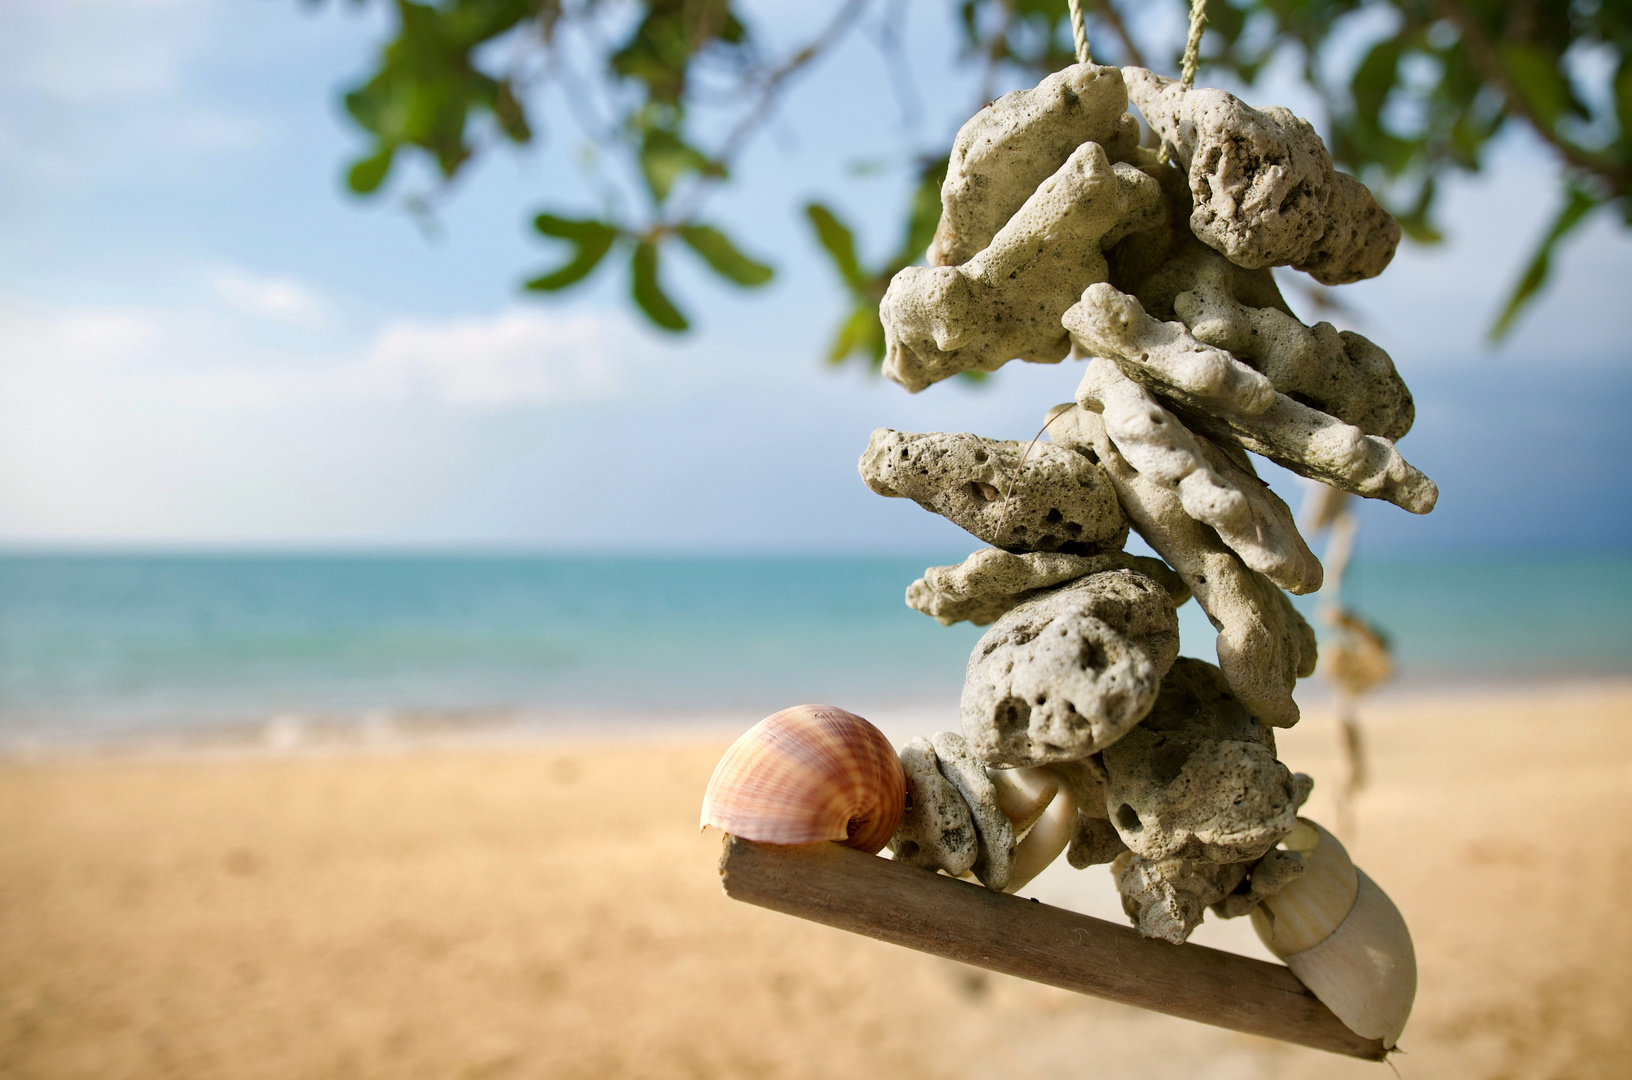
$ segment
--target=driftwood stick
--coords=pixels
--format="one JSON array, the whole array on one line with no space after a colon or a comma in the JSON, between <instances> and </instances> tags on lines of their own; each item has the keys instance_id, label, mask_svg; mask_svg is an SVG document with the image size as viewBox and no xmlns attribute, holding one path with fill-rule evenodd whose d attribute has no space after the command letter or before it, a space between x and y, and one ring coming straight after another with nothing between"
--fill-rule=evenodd
<instances>
[{"instance_id":1,"label":"driftwood stick","mask_svg":"<svg viewBox=\"0 0 1632 1080\"><path fill-rule=\"evenodd\" d=\"M791 847L759 844L727 836L719 868L725 893L732 898L983 968L1196 1021L1365 1059L1382 1060L1386 1053L1380 1040L1363 1038L1348 1029L1283 966L1196 945L1145 939L1131 928L1005 894L830 843Z\"/></svg>"}]
</instances>

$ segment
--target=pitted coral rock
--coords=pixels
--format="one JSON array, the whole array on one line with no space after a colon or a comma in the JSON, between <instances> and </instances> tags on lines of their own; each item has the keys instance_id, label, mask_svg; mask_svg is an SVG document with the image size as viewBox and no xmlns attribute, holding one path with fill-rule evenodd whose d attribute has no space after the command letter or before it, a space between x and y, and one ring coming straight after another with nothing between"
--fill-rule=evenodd
<instances>
[{"instance_id":1,"label":"pitted coral rock","mask_svg":"<svg viewBox=\"0 0 1632 1080\"><path fill-rule=\"evenodd\" d=\"M1048 429L1057 443L1090 451L1115 487L1121 503L1138 532L1190 586L1197 601L1219 632L1217 650L1220 665L1235 693L1260 720L1275 727L1289 727L1296 723L1300 712L1290 693L1297 679L1313 673L1317 657L1314 632L1274 584L1245 565L1213 530L1191 518L1172 487L1139 472L1127 462L1107 433L1102 417L1079 405L1067 405Z\"/></svg>"},{"instance_id":2,"label":"pitted coral rock","mask_svg":"<svg viewBox=\"0 0 1632 1080\"><path fill-rule=\"evenodd\" d=\"M1019 555L988 547L971 555L959 565L931 567L907 589L906 604L948 626L965 619L977 626L988 625L1019 604L1051 587L1114 568L1134 570L1159 583L1168 593L1176 608L1190 598L1190 591L1179 576L1159 560L1115 551L1087 557L1054 552L1034 552Z\"/></svg>"},{"instance_id":3,"label":"pitted coral rock","mask_svg":"<svg viewBox=\"0 0 1632 1080\"><path fill-rule=\"evenodd\" d=\"M1290 510L1257 476L1244 454L1231 455L1210 440L1193 433L1146 390L1126 376L1115 363L1099 358L1090 361L1077 394L1080 403L1101 413L1107 434L1129 464L1143 476L1173 486L1186 513L1209 526L1248 566L1289 591L1300 594L1319 590L1323 579L1322 565L1299 533Z\"/></svg>"},{"instance_id":4,"label":"pitted coral rock","mask_svg":"<svg viewBox=\"0 0 1632 1080\"><path fill-rule=\"evenodd\" d=\"M971 654L959 711L970 747L988 764L1002 768L1079 760L1115 742L1147 713L1178 650L1177 618L1169 595L1156 583L1130 570L1103 572L1034 598L1006 613L982 638Z\"/></svg>"},{"instance_id":5,"label":"pitted coral rock","mask_svg":"<svg viewBox=\"0 0 1632 1080\"><path fill-rule=\"evenodd\" d=\"M994 371L1012 359L1056 364L1070 353L1070 341L1059 319L1089 284L1107 281L1109 270L1103 252L1129 234L1158 224L1165 211L1159 183L1131 164L1111 163L1102 147L1090 141L1077 148L1063 165L1037 188L983 250L960 266L905 267L892 281L879 307L887 345L882 373L914 392L963 371Z\"/></svg>"},{"instance_id":6,"label":"pitted coral rock","mask_svg":"<svg viewBox=\"0 0 1632 1080\"><path fill-rule=\"evenodd\" d=\"M902 749L900 756L906 779L907 809L889 845L894 861L926 869L944 871L953 876L960 876L970 871L977 857L977 835L969 810L957 791L940 772L934 748L928 740L916 737Z\"/></svg>"},{"instance_id":7,"label":"pitted coral rock","mask_svg":"<svg viewBox=\"0 0 1632 1080\"><path fill-rule=\"evenodd\" d=\"M1084 143L1126 142L1127 96L1119 68L1079 63L1049 75L1032 89L1014 91L987 105L961 127L955 139L941 193L943 212L927 257L931 265L961 265L985 248L1034 191ZM1133 121L1133 143L1137 142L1138 126Z\"/></svg>"},{"instance_id":8,"label":"pitted coral rock","mask_svg":"<svg viewBox=\"0 0 1632 1080\"><path fill-rule=\"evenodd\" d=\"M1189 224L1196 236L1236 264L1247 269L1289 264L1332 286L1377 276L1392 258L1401 233L1397 223L1358 180L1335 171L1328 151L1310 124L1281 107L1253 109L1225 90L1191 88L1138 67L1123 69L1129 97L1188 172L1194 207Z\"/></svg>"},{"instance_id":9,"label":"pitted coral rock","mask_svg":"<svg viewBox=\"0 0 1632 1080\"><path fill-rule=\"evenodd\" d=\"M1203 920L1208 907L1230 894L1244 876L1245 868L1239 864L1222 864L1179 858L1151 859L1129 851L1116 857L1112 867L1125 912L1142 935L1182 944Z\"/></svg>"},{"instance_id":10,"label":"pitted coral rock","mask_svg":"<svg viewBox=\"0 0 1632 1080\"><path fill-rule=\"evenodd\" d=\"M1037 551L1089 555L1122 548L1128 528L1110 483L1090 460L1063 447L1039 441L1027 454L1028 443L986 439L970 434L911 434L884 428L875 430L857 468L870 489L883 496L908 498L945 517L987 543L1013 553Z\"/></svg>"},{"instance_id":11,"label":"pitted coral rock","mask_svg":"<svg viewBox=\"0 0 1632 1080\"><path fill-rule=\"evenodd\" d=\"M996 790L982 763L961 735L954 732L939 732L930 739L940 772L951 784L964 801L975 827L977 852L971 870L980 882L993 890L1002 891L1008 887L1015 859L1016 839L1012 822L999 807Z\"/></svg>"},{"instance_id":12,"label":"pitted coral rock","mask_svg":"<svg viewBox=\"0 0 1632 1080\"><path fill-rule=\"evenodd\" d=\"M1142 722L1103 752L1110 819L1131 851L1153 860L1176 858L1242 863L1259 858L1294 827L1301 786L1276 758L1273 732L1254 718L1234 694L1219 669L1196 659L1182 658L1175 662L1150 713Z\"/></svg>"},{"instance_id":13,"label":"pitted coral rock","mask_svg":"<svg viewBox=\"0 0 1632 1080\"><path fill-rule=\"evenodd\" d=\"M1337 330L1327 321L1308 327L1292 315L1268 270L1247 270L1236 266L1212 250L1192 240L1138 287L1137 299L1154 318L1180 320L1199 342L1229 351L1269 378L1276 390L1372 435L1396 441L1409 431L1414 421L1414 401L1388 354L1360 334Z\"/></svg>"}]
</instances>

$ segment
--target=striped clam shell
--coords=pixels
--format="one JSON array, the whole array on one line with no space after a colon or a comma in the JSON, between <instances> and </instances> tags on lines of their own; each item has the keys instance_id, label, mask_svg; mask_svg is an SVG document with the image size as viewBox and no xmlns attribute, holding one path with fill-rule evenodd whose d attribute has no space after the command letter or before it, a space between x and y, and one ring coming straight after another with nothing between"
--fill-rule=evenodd
<instances>
[{"instance_id":1,"label":"striped clam shell","mask_svg":"<svg viewBox=\"0 0 1632 1080\"><path fill-rule=\"evenodd\" d=\"M863 718L829 705L801 705L780 711L762 720L733 743L716 766L704 796L700 823L752 841L789 845L836 841L874 854L883 848L897 829L906 804L905 774L895 750L879 730Z\"/></svg>"}]
</instances>

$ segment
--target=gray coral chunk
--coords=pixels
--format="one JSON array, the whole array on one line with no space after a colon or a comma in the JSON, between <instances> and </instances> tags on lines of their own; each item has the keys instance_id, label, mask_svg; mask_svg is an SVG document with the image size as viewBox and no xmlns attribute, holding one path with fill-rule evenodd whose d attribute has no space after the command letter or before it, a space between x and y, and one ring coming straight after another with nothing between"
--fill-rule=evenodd
<instances>
[{"instance_id":1,"label":"gray coral chunk","mask_svg":"<svg viewBox=\"0 0 1632 1080\"><path fill-rule=\"evenodd\" d=\"M987 105L961 127L955 140L941 192L943 211L928 256L931 265L959 265L983 249L1042 182L1055 172L1080 145L1089 142L1105 143L1120 134L1127 98L1119 68L1079 63L1052 74L1031 89L1014 91Z\"/></svg>"},{"instance_id":2,"label":"gray coral chunk","mask_svg":"<svg viewBox=\"0 0 1632 1080\"><path fill-rule=\"evenodd\" d=\"M1288 728L1298 721L1299 709L1291 693L1297 679L1314 673L1317 656L1314 632L1272 582L1246 566L1213 529L1191 518L1174 488L1131 466L1114 444L1100 415L1076 404L1059 408L1049 430L1057 442L1091 452L1115 486L1120 500L1141 535L1189 584L1198 602L1219 632L1216 654L1233 690L1264 723ZM1111 362L1095 358L1089 367Z\"/></svg>"},{"instance_id":3,"label":"gray coral chunk","mask_svg":"<svg viewBox=\"0 0 1632 1080\"><path fill-rule=\"evenodd\" d=\"M1111 862L1128 849L1108 819L1079 812L1076 831L1073 835L1067 851L1067 858L1070 865L1078 869Z\"/></svg>"},{"instance_id":4,"label":"gray coral chunk","mask_svg":"<svg viewBox=\"0 0 1632 1080\"><path fill-rule=\"evenodd\" d=\"M1408 464L1388 439L1368 435L1354 426L1275 391L1271 382L1224 350L1203 344L1181 322L1163 322L1150 316L1137 299L1101 282L1086 289L1080 302L1068 310L1062 320L1083 353L1113 360L1125 375L1163 397L1191 429L1220 441L1234 442L1304 476L1370 498L1383 498L1417 514L1430 512L1437 498L1437 486L1418 470ZM1243 371L1262 382L1269 395L1248 410L1229 382L1221 382L1216 391L1192 379L1175 377L1174 358L1215 360L1227 357L1234 376Z\"/></svg>"},{"instance_id":5,"label":"gray coral chunk","mask_svg":"<svg viewBox=\"0 0 1632 1080\"><path fill-rule=\"evenodd\" d=\"M1181 858L1221 862L1244 862L1259 858L1295 826L1300 786L1276 758L1273 732L1258 722L1232 692L1220 669L1199 660L1181 658L1175 662L1148 717L1101 755L1108 775L1107 800L1111 820L1130 849L1150 860Z\"/></svg>"},{"instance_id":6,"label":"gray coral chunk","mask_svg":"<svg viewBox=\"0 0 1632 1080\"><path fill-rule=\"evenodd\" d=\"M1199 342L1231 352L1268 377L1278 391L1372 435L1396 441L1410 430L1415 416L1413 398L1387 353L1358 333L1337 330L1325 321L1308 327L1291 314L1268 269L1245 270L1191 239L1137 289L1136 298L1155 319L1179 319Z\"/></svg>"},{"instance_id":7,"label":"gray coral chunk","mask_svg":"<svg viewBox=\"0 0 1632 1080\"><path fill-rule=\"evenodd\" d=\"M986 439L970 434L909 434L882 428L874 432L857 468L870 489L884 496L910 498L998 548L1017 553L1037 551L1087 555L1120 548L1127 538L1127 525L1110 484L1096 466L1084 456L1049 443L1038 442L1027 455L1027 443Z\"/></svg>"},{"instance_id":8,"label":"gray coral chunk","mask_svg":"<svg viewBox=\"0 0 1632 1080\"><path fill-rule=\"evenodd\" d=\"M1019 555L989 547L971 555L959 565L932 567L906 590L906 604L948 626L965 619L976 625L988 625L1008 611L1047 588L1105 570L1130 568L1158 582L1169 594L1176 608L1190 598L1190 592L1180 576L1159 560L1118 551L1091 556L1037 551Z\"/></svg>"},{"instance_id":9,"label":"gray coral chunk","mask_svg":"<svg viewBox=\"0 0 1632 1080\"><path fill-rule=\"evenodd\" d=\"M902 749L900 756L906 779L907 809L889 846L895 861L925 869L944 871L953 876L961 876L971 869L977 857L977 835L969 810L957 791L940 772L932 744L924 738L914 738Z\"/></svg>"},{"instance_id":10,"label":"gray coral chunk","mask_svg":"<svg viewBox=\"0 0 1632 1080\"><path fill-rule=\"evenodd\" d=\"M1305 873L1307 866L1304 856L1297 852L1272 848L1255 864L1251 865L1246 879L1238 884L1232 892L1213 905L1213 911L1224 918L1236 918L1250 913L1267 897L1274 894Z\"/></svg>"},{"instance_id":11,"label":"gray coral chunk","mask_svg":"<svg viewBox=\"0 0 1632 1080\"><path fill-rule=\"evenodd\" d=\"M1117 857L1112 866L1125 911L1143 936L1163 939L1176 944L1183 943L1204 918L1207 907L1223 899L1238 885L1246 871L1242 864L1221 864L1177 858L1151 859L1129 852Z\"/></svg>"},{"instance_id":12,"label":"gray coral chunk","mask_svg":"<svg viewBox=\"0 0 1632 1080\"><path fill-rule=\"evenodd\" d=\"M940 732L933 736L932 743L941 773L954 787L968 808L975 827L977 848L972 871L983 884L996 891L1003 891L1009 884L1014 863L1016 840L1012 822L1000 810L994 786L981 762L971 750L962 736L953 732Z\"/></svg>"},{"instance_id":13,"label":"gray coral chunk","mask_svg":"<svg viewBox=\"0 0 1632 1080\"><path fill-rule=\"evenodd\" d=\"M1000 618L975 646L968 665L959 713L971 747L987 764L1003 768L1079 760L1113 743L1145 716L1178 649L1177 617L1170 598L1163 588L1134 571L1121 570L1096 574L1023 603Z\"/></svg>"},{"instance_id":14,"label":"gray coral chunk","mask_svg":"<svg viewBox=\"0 0 1632 1080\"><path fill-rule=\"evenodd\" d=\"M1141 68L1125 68L1124 77L1130 97L1188 172L1194 207L1189 224L1197 237L1238 265L1249 268L1291 264L1331 286L1380 274L1393 256L1400 234L1398 224L1357 180L1334 171L1330 156L1313 127L1284 108L1253 109L1223 90L1189 88Z\"/></svg>"},{"instance_id":15,"label":"gray coral chunk","mask_svg":"<svg viewBox=\"0 0 1632 1080\"><path fill-rule=\"evenodd\" d=\"M1012 359L1055 364L1067 356L1071 344L1059 318L1088 284L1108 280L1109 266L1103 253L1129 234L1155 227L1165 212L1159 182L1129 163L1112 163L1098 143L1085 143L1050 177L1042 183L980 253L959 266L906 267L894 276L878 309L887 342L882 374L914 392L963 371L994 371Z\"/></svg>"}]
</instances>

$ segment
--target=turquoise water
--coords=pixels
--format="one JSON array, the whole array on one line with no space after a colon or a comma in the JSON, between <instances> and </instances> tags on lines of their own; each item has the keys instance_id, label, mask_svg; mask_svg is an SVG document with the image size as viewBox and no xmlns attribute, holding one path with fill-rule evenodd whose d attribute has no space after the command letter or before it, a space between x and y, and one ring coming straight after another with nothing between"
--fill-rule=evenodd
<instances>
[{"instance_id":1,"label":"turquoise water","mask_svg":"<svg viewBox=\"0 0 1632 1080\"><path fill-rule=\"evenodd\" d=\"M982 631L963 625L946 629L904 607L901 593L930 560L906 558L599 558L583 556L393 556L0 555L0 736L100 735L253 722L281 714L356 718L372 712L525 712L540 718L586 714L666 717L726 709L752 714L800 701L881 704L956 700L967 655ZM1392 634L1404 682L1632 673L1632 555L1571 557L1465 557L1358 563L1349 601ZM1192 603L1182 612L1185 653L1212 658L1211 630Z\"/></svg>"}]
</instances>

